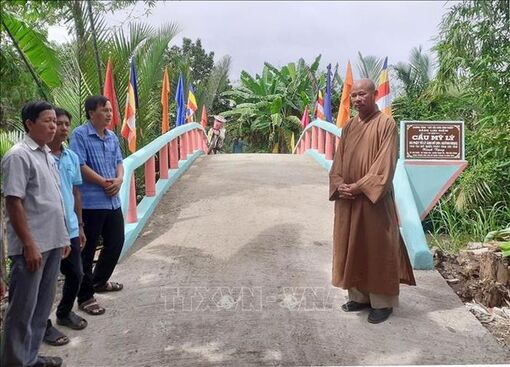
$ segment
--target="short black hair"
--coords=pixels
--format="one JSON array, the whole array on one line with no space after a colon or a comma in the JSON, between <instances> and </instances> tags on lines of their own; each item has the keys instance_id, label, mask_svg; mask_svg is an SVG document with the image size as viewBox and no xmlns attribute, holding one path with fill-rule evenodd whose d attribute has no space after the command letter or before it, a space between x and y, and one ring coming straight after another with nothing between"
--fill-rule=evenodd
<instances>
[{"instance_id":1,"label":"short black hair","mask_svg":"<svg viewBox=\"0 0 510 367\"><path fill-rule=\"evenodd\" d=\"M30 132L25 122L28 120L35 122L41 112L48 110L54 110L54 108L51 104L46 101L33 101L25 103L21 110L21 117L25 132Z\"/></svg>"},{"instance_id":2,"label":"short black hair","mask_svg":"<svg viewBox=\"0 0 510 367\"><path fill-rule=\"evenodd\" d=\"M84 105L85 110L87 119L90 119L89 111L94 111L96 110L98 106L104 107L105 105L109 100L107 97L100 95L94 95L96 96L91 96L86 99Z\"/></svg>"},{"instance_id":3,"label":"short black hair","mask_svg":"<svg viewBox=\"0 0 510 367\"><path fill-rule=\"evenodd\" d=\"M72 115L66 110L62 108L56 107L55 109L56 117L58 118L60 116L64 115L68 117L69 121L73 120L72 119Z\"/></svg>"}]
</instances>

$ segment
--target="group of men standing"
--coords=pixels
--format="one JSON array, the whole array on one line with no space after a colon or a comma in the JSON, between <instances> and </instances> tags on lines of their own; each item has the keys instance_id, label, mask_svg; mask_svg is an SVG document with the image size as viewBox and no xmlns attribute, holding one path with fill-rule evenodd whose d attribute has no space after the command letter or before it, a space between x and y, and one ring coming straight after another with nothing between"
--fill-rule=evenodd
<instances>
[{"instance_id":1,"label":"group of men standing","mask_svg":"<svg viewBox=\"0 0 510 367\"><path fill-rule=\"evenodd\" d=\"M71 114L42 101L28 103L22 108L21 116L27 134L23 140L12 148L2 160L3 186L8 217L8 255L12 260L9 287L9 304L6 315L2 351L2 366L61 366L61 358L38 356L38 350L43 339L51 344L60 345L70 341L48 321L54 297L59 268L65 276L62 298L56 310L56 324L80 330L87 326L87 321L72 311L76 299L79 309L90 315L102 315L105 310L94 297L96 292L121 291L122 284L109 281L120 255L124 241L124 223L118 194L123 181L124 170L117 136L107 128L112 118L111 102L105 96L91 96L85 102L87 122L74 130L70 139L70 149L64 147L71 124ZM342 132L330 173L330 200L335 201L335 209L332 284L348 290L349 301L341 307L346 313L369 308L368 322L375 323L386 321L398 303L399 283L416 284L405 247L400 237L392 183L397 157L397 132L394 119L379 112L375 100L378 91L369 79L354 82L351 99L359 114L348 121ZM210 135L222 140L222 118L215 118L215 126ZM103 246L95 267L93 262L100 237Z\"/></svg>"},{"instance_id":2,"label":"group of men standing","mask_svg":"<svg viewBox=\"0 0 510 367\"><path fill-rule=\"evenodd\" d=\"M106 311L96 300L95 293L123 290L122 284L109 281L119 258L124 241L124 223L118 194L123 180L122 157L117 136L107 128L112 118L111 102L105 96L91 96L85 101L86 123L76 128L71 135L69 149L64 144L69 135L72 115L68 112L43 101L27 103L20 113L26 133L24 139L12 147L2 160L3 192L6 199L8 248L11 265L9 288L9 304L6 312L2 342L2 366L61 366L62 358L39 356L38 351L43 340L52 345L62 345L69 342L67 336L54 327L49 318L55 294L57 277L60 270L65 277L61 299L56 311L56 324L78 330L87 327L87 321L72 311L76 299L79 309L89 315L101 315ZM102 246L96 265L92 267L100 237Z\"/></svg>"}]
</instances>

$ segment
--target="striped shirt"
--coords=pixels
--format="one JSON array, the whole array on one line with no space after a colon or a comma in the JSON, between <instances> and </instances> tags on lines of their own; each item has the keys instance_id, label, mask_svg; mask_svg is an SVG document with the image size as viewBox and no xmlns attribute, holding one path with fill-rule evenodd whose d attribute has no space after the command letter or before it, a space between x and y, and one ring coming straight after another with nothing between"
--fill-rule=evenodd
<instances>
[{"instance_id":1,"label":"striped shirt","mask_svg":"<svg viewBox=\"0 0 510 367\"><path fill-rule=\"evenodd\" d=\"M87 123L76 128L73 132L70 139L70 147L78 156L80 165L86 165L105 179L112 179L116 178L117 165L122 162L122 157L117 136L111 131L105 128L105 134L103 138L99 136L95 128L89 120ZM107 195L102 186L89 182L83 176L83 183L80 188L83 209L118 209L121 205L118 194L112 197Z\"/></svg>"}]
</instances>

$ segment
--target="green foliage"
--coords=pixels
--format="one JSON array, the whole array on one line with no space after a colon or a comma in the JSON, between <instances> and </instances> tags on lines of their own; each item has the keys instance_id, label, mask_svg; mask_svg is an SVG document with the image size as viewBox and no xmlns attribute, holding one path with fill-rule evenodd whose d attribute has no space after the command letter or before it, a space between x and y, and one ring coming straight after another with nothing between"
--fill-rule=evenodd
<instances>
[{"instance_id":1,"label":"green foliage","mask_svg":"<svg viewBox=\"0 0 510 367\"><path fill-rule=\"evenodd\" d=\"M510 257L510 242L507 242L500 245L500 248L502 251L503 256L508 257Z\"/></svg>"},{"instance_id":2,"label":"green foliage","mask_svg":"<svg viewBox=\"0 0 510 367\"><path fill-rule=\"evenodd\" d=\"M20 119L20 112L21 108L26 101L40 98L36 85L31 75L26 68L26 66L18 56L13 46L2 44L0 55L0 78L1 82L0 97L0 130L11 130L18 126L22 129Z\"/></svg>"},{"instance_id":3,"label":"green foliage","mask_svg":"<svg viewBox=\"0 0 510 367\"><path fill-rule=\"evenodd\" d=\"M187 96L188 84L191 83L194 89L198 107L195 118L196 122L201 120L201 108L204 104L209 115L219 114L229 108L228 101L221 96L221 92L232 89L228 78L228 74L230 69L231 60L229 56L225 56L215 64L214 61L214 52L207 53L202 46L201 40L197 39L194 43L191 39L183 38L182 47L174 46L167 52L165 56L169 65L171 83L174 89L177 85L179 73L182 73L186 81L185 90Z\"/></svg>"},{"instance_id":4,"label":"green foliage","mask_svg":"<svg viewBox=\"0 0 510 367\"><path fill-rule=\"evenodd\" d=\"M510 85L510 35L508 5L503 1L488 1L482 2L464 1L455 4L443 19L437 44L435 48L438 54L438 72L435 80L428 80L426 70L428 56L422 54L420 49L414 49L408 64L399 64L394 69L403 86L404 94L395 99L393 105L394 117L398 120L461 120L465 122L466 156L469 166L429 216L436 239L449 234L451 250L455 250L469 240L482 241L485 234L510 223L510 124L510 90L505 86Z\"/></svg>"},{"instance_id":5,"label":"green foliage","mask_svg":"<svg viewBox=\"0 0 510 367\"><path fill-rule=\"evenodd\" d=\"M2 9L1 16L1 34L7 37L1 43L2 51L12 45L16 50L32 76L33 80L38 86L41 97L48 99L48 89L60 85L59 67L60 63L58 58L54 50L49 45L45 34L34 30L29 24L12 12Z\"/></svg>"},{"instance_id":6,"label":"green foliage","mask_svg":"<svg viewBox=\"0 0 510 367\"><path fill-rule=\"evenodd\" d=\"M319 55L309 67L302 58L296 63L291 63L279 69L266 62L260 75L252 76L245 71L241 72L240 80L241 85L233 90L222 94L231 99L234 108L222 115L232 118L227 125L229 133L236 137L242 137L246 139L253 150L257 152L290 152L290 141L292 134L299 137L300 129L300 117L306 105L313 111L313 107L319 88L323 88L325 84L325 75L318 75L317 71L320 60Z\"/></svg>"},{"instance_id":7,"label":"green foliage","mask_svg":"<svg viewBox=\"0 0 510 367\"><path fill-rule=\"evenodd\" d=\"M360 78L367 78L372 80L377 85L379 78L384 62L384 58L379 58L375 56L368 55L364 57L358 50L359 61L357 65L358 71Z\"/></svg>"}]
</instances>

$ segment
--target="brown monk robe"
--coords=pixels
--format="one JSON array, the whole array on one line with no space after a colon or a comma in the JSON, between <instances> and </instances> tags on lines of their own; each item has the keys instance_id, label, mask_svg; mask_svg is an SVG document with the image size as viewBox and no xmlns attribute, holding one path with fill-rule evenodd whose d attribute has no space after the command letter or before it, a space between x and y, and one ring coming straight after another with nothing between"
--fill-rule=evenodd
<instances>
[{"instance_id":1,"label":"brown monk robe","mask_svg":"<svg viewBox=\"0 0 510 367\"><path fill-rule=\"evenodd\" d=\"M372 109L368 108L369 114L365 114L364 120L360 117L363 107L363 101L357 107L360 114L348 121L343 130L330 172L330 200L335 201L334 240L332 278L332 285L350 290L350 299L352 291L360 291L366 295L399 296L399 283L416 284L405 246L400 236L392 184L397 158L397 133L395 121L390 117L380 112L374 102ZM352 195L342 192L342 186L352 184L356 187Z\"/></svg>"}]
</instances>

